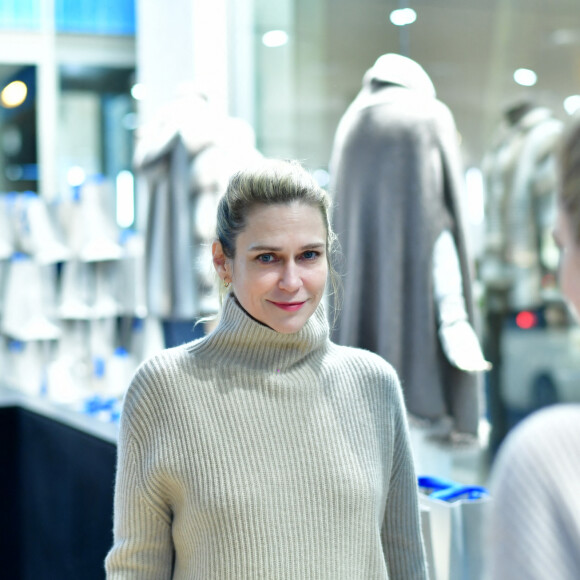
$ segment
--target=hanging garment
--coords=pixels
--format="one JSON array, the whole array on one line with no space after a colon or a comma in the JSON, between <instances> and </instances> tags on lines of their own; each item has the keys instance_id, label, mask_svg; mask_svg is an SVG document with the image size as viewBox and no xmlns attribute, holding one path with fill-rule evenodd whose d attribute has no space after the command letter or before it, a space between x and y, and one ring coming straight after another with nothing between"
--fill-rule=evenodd
<instances>
[{"instance_id":1,"label":"hanging garment","mask_svg":"<svg viewBox=\"0 0 580 580\"><path fill-rule=\"evenodd\" d=\"M551 259L548 254L550 246L554 249L551 234L555 217L555 197L557 178L555 158L557 148L564 124L555 118L549 109L532 105L510 108L506 114L509 123L499 128L496 142L484 158L482 165L486 194L486 237L485 250L481 262L481 275L489 294L496 290L504 290L506 294L505 304L496 305L494 300L488 300L491 308L517 310L539 308L542 304L542 276L548 272L554 274L557 268L557 251L550 252L556 257Z\"/></svg>"},{"instance_id":2,"label":"hanging garment","mask_svg":"<svg viewBox=\"0 0 580 580\"><path fill-rule=\"evenodd\" d=\"M341 344L361 347L380 354L394 366L400 376L409 413L413 416L450 427L454 432L476 435L480 416L478 376L455 367L444 354L438 335L438 323L433 288L433 254L436 241L445 229L451 232L457 253L468 320L473 323L472 278L469 266L460 201L462 187L461 166L454 120L447 106L436 99L434 87L425 71L415 62L399 55L382 55L363 78L363 87L340 121L335 138L331 162L331 189L335 200L333 221L344 255L344 296L332 339Z\"/></svg>"},{"instance_id":3,"label":"hanging garment","mask_svg":"<svg viewBox=\"0 0 580 580\"><path fill-rule=\"evenodd\" d=\"M215 209L232 172L250 158L259 154L254 147L254 133L250 126L241 120L218 115L202 97L179 99L172 106L159 111L159 119L143 132L142 141L136 146L135 161L139 190L139 202L147 207L146 244L147 307L150 314L163 320L192 321L201 316L216 313L218 306L217 290L207 270L213 267L207 259L208 249L215 234ZM204 162L211 157L212 163ZM209 229L209 236L204 232Z\"/></svg>"}]
</instances>

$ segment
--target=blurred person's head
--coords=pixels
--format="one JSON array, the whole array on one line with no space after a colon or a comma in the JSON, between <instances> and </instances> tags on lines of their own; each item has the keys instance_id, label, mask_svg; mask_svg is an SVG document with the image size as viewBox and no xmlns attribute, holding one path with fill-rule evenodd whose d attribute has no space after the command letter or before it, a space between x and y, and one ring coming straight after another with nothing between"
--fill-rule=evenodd
<instances>
[{"instance_id":1,"label":"blurred person's head","mask_svg":"<svg viewBox=\"0 0 580 580\"><path fill-rule=\"evenodd\" d=\"M580 123L578 120L566 134L562 144L560 162L560 180L559 185L556 223L554 233L554 238L560 249L560 270L559 275L561 289L574 311L577 318L580 311Z\"/></svg>"}]
</instances>

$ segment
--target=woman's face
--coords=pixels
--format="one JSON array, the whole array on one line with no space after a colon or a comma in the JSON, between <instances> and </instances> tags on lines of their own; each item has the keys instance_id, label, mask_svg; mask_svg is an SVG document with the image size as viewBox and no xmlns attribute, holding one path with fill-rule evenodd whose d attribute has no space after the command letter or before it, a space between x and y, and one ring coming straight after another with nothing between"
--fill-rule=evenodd
<instances>
[{"instance_id":1,"label":"woman's face","mask_svg":"<svg viewBox=\"0 0 580 580\"><path fill-rule=\"evenodd\" d=\"M560 286L563 293L572 307L577 318L580 311L580 245L578 242L569 217L564 208L558 203L558 210L554 234L554 238L560 249L560 261L559 276Z\"/></svg>"},{"instance_id":2,"label":"woman's face","mask_svg":"<svg viewBox=\"0 0 580 580\"><path fill-rule=\"evenodd\" d=\"M232 289L241 306L256 320L281 333L294 333L301 329L316 309L323 295L328 273L326 250L326 230L320 209L300 202L289 204L261 205L252 209L248 215L246 227L237 237L235 259L225 261L223 272L217 271L224 280L232 282Z\"/></svg>"}]
</instances>

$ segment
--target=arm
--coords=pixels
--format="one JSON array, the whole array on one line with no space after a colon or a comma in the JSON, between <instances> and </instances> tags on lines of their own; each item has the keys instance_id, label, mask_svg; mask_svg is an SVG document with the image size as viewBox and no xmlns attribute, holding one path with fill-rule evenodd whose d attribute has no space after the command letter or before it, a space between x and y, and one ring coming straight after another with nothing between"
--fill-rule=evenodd
<instances>
[{"instance_id":1,"label":"arm","mask_svg":"<svg viewBox=\"0 0 580 580\"><path fill-rule=\"evenodd\" d=\"M435 244L433 252L433 282L434 296L439 324L439 335L442 349L450 363L461 370L471 372L489 370L490 366L485 359L477 336L468 319L468 315L462 288L462 279L457 250L452 235L448 230L444 230L439 236Z\"/></svg>"},{"instance_id":2,"label":"arm","mask_svg":"<svg viewBox=\"0 0 580 580\"><path fill-rule=\"evenodd\" d=\"M159 580L172 578L173 548L171 534L171 513L168 506L151 489L151 485L144 473L147 454L138 443L132 428L137 406L132 404L130 391L126 399L122 419L118 447L118 455L114 507L114 544L105 561L108 580Z\"/></svg>"},{"instance_id":3,"label":"arm","mask_svg":"<svg viewBox=\"0 0 580 580\"><path fill-rule=\"evenodd\" d=\"M393 452L387 500L381 536L388 569L389 577L394 580L427 580L426 559L420 527L420 514L418 502L418 486L411 449L408 429L401 389L397 381L396 387L393 391L390 404L391 410Z\"/></svg>"}]
</instances>

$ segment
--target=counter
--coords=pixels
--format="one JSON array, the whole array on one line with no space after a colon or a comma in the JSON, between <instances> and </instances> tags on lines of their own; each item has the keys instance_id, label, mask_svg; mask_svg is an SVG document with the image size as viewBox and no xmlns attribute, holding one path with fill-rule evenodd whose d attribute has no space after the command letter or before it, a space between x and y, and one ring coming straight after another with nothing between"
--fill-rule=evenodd
<instances>
[{"instance_id":1,"label":"counter","mask_svg":"<svg viewBox=\"0 0 580 580\"><path fill-rule=\"evenodd\" d=\"M54 404L44 399L27 396L19 392L0 387L0 482L0 510L2 514L0 530L0 567L3 577L13 580L73 580L105 579L103 561L112 542L112 517L116 451L117 426Z\"/></svg>"}]
</instances>

